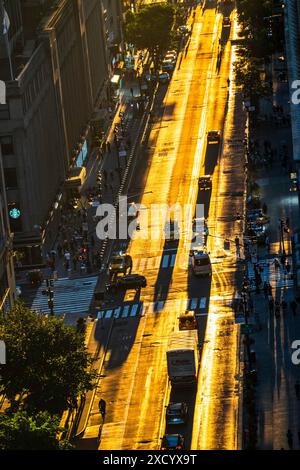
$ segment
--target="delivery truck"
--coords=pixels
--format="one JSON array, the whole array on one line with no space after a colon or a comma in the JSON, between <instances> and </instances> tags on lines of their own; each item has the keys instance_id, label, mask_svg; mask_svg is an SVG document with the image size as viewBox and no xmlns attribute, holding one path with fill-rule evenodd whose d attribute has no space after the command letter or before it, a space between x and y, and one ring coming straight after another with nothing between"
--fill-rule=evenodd
<instances>
[{"instance_id":1,"label":"delivery truck","mask_svg":"<svg viewBox=\"0 0 300 470\"><path fill-rule=\"evenodd\" d=\"M184 331L176 332L170 339L167 351L167 358L168 376L173 388L174 387L186 388L194 386L197 382L199 359L198 334L197 330L186 330Z\"/></svg>"}]
</instances>

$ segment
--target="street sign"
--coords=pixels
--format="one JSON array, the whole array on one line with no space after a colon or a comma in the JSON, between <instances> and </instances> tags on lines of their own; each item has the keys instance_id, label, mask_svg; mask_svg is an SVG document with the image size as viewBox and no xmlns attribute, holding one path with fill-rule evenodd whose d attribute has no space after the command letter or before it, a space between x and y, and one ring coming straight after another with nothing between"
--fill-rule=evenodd
<instances>
[{"instance_id":1,"label":"street sign","mask_svg":"<svg viewBox=\"0 0 300 470\"><path fill-rule=\"evenodd\" d=\"M253 334L255 332L254 325L250 324L242 324L241 327L241 334L247 335L248 334Z\"/></svg>"}]
</instances>

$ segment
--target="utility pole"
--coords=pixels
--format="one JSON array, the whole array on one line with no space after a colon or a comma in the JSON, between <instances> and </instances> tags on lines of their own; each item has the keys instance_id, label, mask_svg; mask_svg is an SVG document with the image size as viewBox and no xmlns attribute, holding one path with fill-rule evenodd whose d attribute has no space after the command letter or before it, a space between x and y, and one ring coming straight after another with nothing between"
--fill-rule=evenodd
<instances>
[{"instance_id":1,"label":"utility pole","mask_svg":"<svg viewBox=\"0 0 300 470\"><path fill-rule=\"evenodd\" d=\"M53 291L54 285L54 279L46 279L46 283L47 289L43 290L42 293L43 295L47 295L48 299L48 308L49 306L51 316L54 316L54 299L53 301L54 295L54 289Z\"/></svg>"}]
</instances>

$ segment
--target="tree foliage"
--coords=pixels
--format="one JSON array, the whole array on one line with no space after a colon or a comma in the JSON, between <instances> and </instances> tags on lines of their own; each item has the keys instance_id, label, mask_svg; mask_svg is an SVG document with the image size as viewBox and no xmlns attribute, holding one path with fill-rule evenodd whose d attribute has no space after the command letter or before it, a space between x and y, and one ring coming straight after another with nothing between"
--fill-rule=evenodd
<instances>
[{"instance_id":1,"label":"tree foliage","mask_svg":"<svg viewBox=\"0 0 300 470\"><path fill-rule=\"evenodd\" d=\"M147 49L155 59L162 53L167 50L170 43L171 43L173 34L172 31L175 19L175 12L176 10L172 4L153 4L142 7L136 13L128 12L126 17L125 28L125 38L127 42L132 44L139 49Z\"/></svg>"},{"instance_id":2,"label":"tree foliage","mask_svg":"<svg viewBox=\"0 0 300 470\"><path fill-rule=\"evenodd\" d=\"M268 85L264 84L266 83L261 80L261 70L260 65L261 61L259 59L251 57L240 57L235 66L236 82L237 86L241 87L244 95L252 100L258 96L268 96L271 91Z\"/></svg>"},{"instance_id":3,"label":"tree foliage","mask_svg":"<svg viewBox=\"0 0 300 470\"><path fill-rule=\"evenodd\" d=\"M245 39L246 46L251 55L255 57L262 58L273 53L276 47L275 41L269 34L269 23L268 19L272 14L272 0L237 0L237 8L239 21L242 26L241 36Z\"/></svg>"},{"instance_id":4,"label":"tree foliage","mask_svg":"<svg viewBox=\"0 0 300 470\"><path fill-rule=\"evenodd\" d=\"M7 353L7 364L0 367L0 388L13 403L16 399L16 395L26 405L28 409L47 410L54 413L58 413L75 404L78 395L92 388L96 373L88 371L91 360L85 349L83 335L72 328L64 325L62 319L38 314L18 303L6 316L0 317L0 338L5 341Z\"/></svg>"},{"instance_id":5,"label":"tree foliage","mask_svg":"<svg viewBox=\"0 0 300 470\"><path fill-rule=\"evenodd\" d=\"M7 412L0 414L0 450L54 450L70 448L72 447L64 441L59 442L57 438L58 431L63 431L59 427L59 416L52 416L47 412L39 412L33 416L24 411L19 411L15 413Z\"/></svg>"}]
</instances>

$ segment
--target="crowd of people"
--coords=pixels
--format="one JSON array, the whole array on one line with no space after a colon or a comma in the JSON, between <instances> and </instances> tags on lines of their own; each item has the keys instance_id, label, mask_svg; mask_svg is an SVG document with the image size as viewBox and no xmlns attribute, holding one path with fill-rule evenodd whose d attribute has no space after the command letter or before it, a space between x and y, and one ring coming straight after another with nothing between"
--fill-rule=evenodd
<instances>
[{"instance_id":1,"label":"crowd of people","mask_svg":"<svg viewBox=\"0 0 300 470\"><path fill-rule=\"evenodd\" d=\"M281 165L284 171L291 170L288 166L289 154L287 145L285 141L281 141L279 147L273 146L270 141L266 139L262 142L257 139L249 139L249 147L247 152L247 156L250 168L251 169L263 168L270 169L273 165L276 160L281 163Z\"/></svg>"},{"instance_id":2,"label":"crowd of people","mask_svg":"<svg viewBox=\"0 0 300 470\"><path fill-rule=\"evenodd\" d=\"M80 209L67 204L61 216L61 222L59 226L57 243L55 249L48 252L46 258L47 263L53 274L57 269L59 264L62 264L66 275L78 272L82 275L92 271L99 266L99 261L95 247L95 239L93 234L90 235L88 219L88 209L84 207Z\"/></svg>"}]
</instances>

